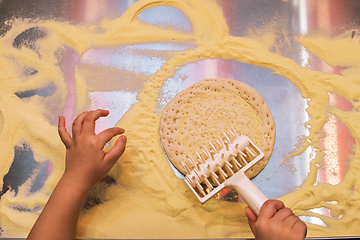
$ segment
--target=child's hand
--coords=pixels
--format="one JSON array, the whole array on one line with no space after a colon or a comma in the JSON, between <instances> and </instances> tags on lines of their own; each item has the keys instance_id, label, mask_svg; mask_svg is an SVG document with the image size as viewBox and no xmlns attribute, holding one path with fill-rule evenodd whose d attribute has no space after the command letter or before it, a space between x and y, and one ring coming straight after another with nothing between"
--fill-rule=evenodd
<instances>
[{"instance_id":1,"label":"child's hand","mask_svg":"<svg viewBox=\"0 0 360 240\"><path fill-rule=\"evenodd\" d=\"M245 211L248 218L250 227L254 235L256 240L260 240L264 239L271 240L271 239L278 240L292 240L305 239L307 231L307 227L305 223L300 220L292 211L292 210L284 206L283 202L276 200L268 200L262 206L258 217L253 213L251 209L247 207Z\"/></svg>"},{"instance_id":2,"label":"child's hand","mask_svg":"<svg viewBox=\"0 0 360 240\"><path fill-rule=\"evenodd\" d=\"M64 177L70 178L75 185L88 190L97 182L103 178L110 170L125 150L126 141L126 137L123 135L118 138L115 144L109 152L105 153L103 150L105 144L117 135L124 133L125 130L117 127L107 129L96 135L94 131L95 129L95 121L101 117L108 116L109 112L105 110L98 110L81 113L74 121L72 128L72 138L65 128L65 118L62 116L59 117L59 123L58 128L60 137L66 148L66 163Z\"/></svg>"}]
</instances>

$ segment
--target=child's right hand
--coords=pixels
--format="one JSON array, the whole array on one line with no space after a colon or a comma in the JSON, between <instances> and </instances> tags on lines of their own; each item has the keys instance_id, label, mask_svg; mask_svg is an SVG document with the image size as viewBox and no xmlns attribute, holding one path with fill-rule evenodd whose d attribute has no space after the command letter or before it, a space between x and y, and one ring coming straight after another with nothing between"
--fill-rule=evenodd
<instances>
[{"instance_id":1,"label":"child's right hand","mask_svg":"<svg viewBox=\"0 0 360 240\"><path fill-rule=\"evenodd\" d=\"M302 221L293 213L291 209L285 207L282 201L276 200L268 200L262 206L258 217L253 213L251 209L247 207L245 210L249 223L251 229L254 235L256 240L264 240L262 239L271 240L271 239L278 240L298 240L306 238L307 228L306 224Z\"/></svg>"}]
</instances>

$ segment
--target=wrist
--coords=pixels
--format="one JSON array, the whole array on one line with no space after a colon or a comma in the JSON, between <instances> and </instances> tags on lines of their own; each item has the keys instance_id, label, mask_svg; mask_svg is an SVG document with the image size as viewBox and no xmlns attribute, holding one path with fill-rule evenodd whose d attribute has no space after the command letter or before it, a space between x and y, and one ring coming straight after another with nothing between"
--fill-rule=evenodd
<instances>
[{"instance_id":1,"label":"wrist","mask_svg":"<svg viewBox=\"0 0 360 240\"><path fill-rule=\"evenodd\" d=\"M72 190L77 194L80 196L82 196L85 198L92 186L86 182L82 181L80 177L76 174L72 174L65 172L61 178L58 184L58 185L62 185L67 188Z\"/></svg>"}]
</instances>

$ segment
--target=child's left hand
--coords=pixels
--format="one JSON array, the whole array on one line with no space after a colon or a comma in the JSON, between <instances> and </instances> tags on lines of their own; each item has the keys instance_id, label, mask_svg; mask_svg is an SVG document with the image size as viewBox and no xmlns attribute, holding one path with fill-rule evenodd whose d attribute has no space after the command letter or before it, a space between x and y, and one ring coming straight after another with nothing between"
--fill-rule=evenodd
<instances>
[{"instance_id":1,"label":"child's left hand","mask_svg":"<svg viewBox=\"0 0 360 240\"><path fill-rule=\"evenodd\" d=\"M67 131L65 127L65 118L62 116L59 117L58 129L60 137L66 148L66 156L65 171L54 190L28 236L27 240L34 239L39 240L44 239L63 240L67 239L71 240L75 239L78 218L85 199L92 186L107 174L125 150L126 140L125 136L120 136L109 152L105 153L103 149L106 143L116 136L120 134L124 133L124 129L115 127L107 129L96 135L95 132L95 121L101 117L107 116L109 112L105 110L97 110L82 113L74 120L72 130L72 137Z\"/></svg>"},{"instance_id":2,"label":"child's left hand","mask_svg":"<svg viewBox=\"0 0 360 240\"><path fill-rule=\"evenodd\" d=\"M82 113L74 120L72 128L72 138L65 128L65 118L62 116L59 117L59 124L58 128L60 137L66 148L66 163L64 177L71 178L72 182L88 190L97 182L103 178L110 170L125 150L126 141L126 137L123 135L119 137L114 145L109 152L105 153L103 149L106 143L116 136L125 132L124 129L115 127L107 129L96 135L95 132L95 121L101 117L105 117L109 114L108 110L100 110L86 112Z\"/></svg>"}]
</instances>

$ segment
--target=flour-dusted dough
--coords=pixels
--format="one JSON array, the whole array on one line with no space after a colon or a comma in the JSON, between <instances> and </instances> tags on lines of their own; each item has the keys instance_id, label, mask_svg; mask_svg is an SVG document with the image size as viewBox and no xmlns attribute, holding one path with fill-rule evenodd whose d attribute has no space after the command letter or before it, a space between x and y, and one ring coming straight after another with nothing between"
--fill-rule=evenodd
<instances>
[{"instance_id":1,"label":"flour-dusted dough","mask_svg":"<svg viewBox=\"0 0 360 240\"><path fill-rule=\"evenodd\" d=\"M248 85L238 81L229 79L206 79L197 83L182 91L171 100L164 109L161 117L160 126L160 135L163 147L168 157L177 169L184 174L187 174L182 163L186 164L191 170L192 166L188 158L192 157L193 160L197 161L196 151L201 152L204 145L207 149L211 148L209 142L215 141L224 132L228 133L232 126L239 135L246 135L263 151L265 155L264 159L247 171L246 174L249 178L253 178L266 166L272 153L275 140L275 125L273 117L270 110L260 94Z\"/></svg>"}]
</instances>

